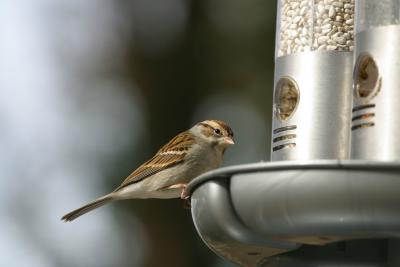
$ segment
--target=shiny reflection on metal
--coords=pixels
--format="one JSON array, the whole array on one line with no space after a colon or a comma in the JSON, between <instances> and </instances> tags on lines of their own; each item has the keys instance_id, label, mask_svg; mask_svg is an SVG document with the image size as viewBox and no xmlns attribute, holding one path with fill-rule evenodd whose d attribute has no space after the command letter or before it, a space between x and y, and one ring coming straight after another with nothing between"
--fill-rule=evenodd
<instances>
[{"instance_id":1,"label":"shiny reflection on metal","mask_svg":"<svg viewBox=\"0 0 400 267\"><path fill-rule=\"evenodd\" d=\"M291 77L297 84L301 97L296 110L287 121L278 120L274 115L273 120L273 134L271 142L273 147L273 138L277 138L275 130L291 125L296 125L296 147L289 149L283 149L272 151L271 156L271 161L288 160L338 159L345 159L349 157L349 148L352 90L353 58L353 52L338 52L334 51L324 52L317 52L313 51L283 56L276 59L275 80L275 86L282 77ZM276 90L274 98L276 99Z\"/></svg>"},{"instance_id":2,"label":"shiny reflection on metal","mask_svg":"<svg viewBox=\"0 0 400 267\"><path fill-rule=\"evenodd\" d=\"M352 112L360 111L361 110L366 109L373 108L377 105L373 104L365 104L367 105L362 105L354 107L352 110Z\"/></svg>"},{"instance_id":3,"label":"shiny reflection on metal","mask_svg":"<svg viewBox=\"0 0 400 267\"><path fill-rule=\"evenodd\" d=\"M387 168L380 165L371 168L338 162L317 167L307 168L300 166L296 169L289 169L278 171L261 171L236 174L231 176L231 193L233 206L240 219L251 229L266 238L275 238L279 240L318 245L343 240L362 238L377 238L400 237L400 214L399 210L400 200L399 190L400 186L400 166L391 166Z\"/></svg>"},{"instance_id":4,"label":"shiny reflection on metal","mask_svg":"<svg viewBox=\"0 0 400 267\"><path fill-rule=\"evenodd\" d=\"M210 181L198 188L193 193L191 197L192 215L196 229L207 246L217 254L231 261L244 266L255 266L263 259L267 257L289 251L300 247L297 244L263 239L257 236L242 224L233 209L230 196L229 187L229 180L220 175L219 180Z\"/></svg>"},{"instance_id":5,"label":"shiny reflection on metal","mask_svg":"<svg viewBox=\"0 0 400 267\"><path fill-rule=\"evenodd\" d=\"M192 216L199 234L209 247L219 254L244 266L256 266L272 256L298 248L299 244L322 245L339 241L359 239L391 238L397 241L400 237L400 193L400 164L368 161L342 160L316 160L312 161L256 163L223 168L204 174L191 182L187 189L192 199Z\"/></svg>"},{"instance_id":6,"label":"shiny reflection on metal","mask_svg":"<svg viewBox=\"0 0 400 267\"><path fill-rule=\"evenodd\" d=\"M290 126L281 127L273 130L273 133L276 134L282 132L292 130L294 130L298 127L295 125L288 125Z\"/></svg>"},{"instance_id":7,"label":"shiny reflection on metal","mask_svg":"<svg viewBox=\"0 0 400 267\"><path fill-rule=\"evenodd\" d=\"M375 113L374 122L374 127L358 128L362 130L351 131L351 158L355 159L359 159L383 161L400 161L400 145L397 145L400 134L400 92L399 88L400 82L400 25L389 25L375 28L367 31L361 32L356 35L355 57L368 53L373 58L377 65L382 82L379 93L373 99L373 104L376 105L373 111ZM354 98L354 106L356 107L365 104L365 99L359 98ZM358 114L353 113L353 116L362 115Z\"/></svg>"}]
</instances>

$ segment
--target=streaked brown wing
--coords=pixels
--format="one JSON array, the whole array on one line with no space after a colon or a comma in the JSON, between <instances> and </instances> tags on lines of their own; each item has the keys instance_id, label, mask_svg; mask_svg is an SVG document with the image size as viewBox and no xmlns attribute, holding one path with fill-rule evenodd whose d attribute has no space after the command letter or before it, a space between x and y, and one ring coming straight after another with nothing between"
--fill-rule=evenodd
<instances>
[{"instance_id":1,"label":"streaked brown wing","mask_svg":"<svg viewBox=\"0 0 400 267\"><path fill-rule=\"evenodd\" d=\"M194 142L194 137L190 132L186 131L179 134L171 140L158 151L151 159L140 166L131 174L126 178L123 182L115 191L118 191L125 187L129 185L140 181L154 174L171 167L183 161L186 155L188 150Z\"/></svg>"}]
</instances>

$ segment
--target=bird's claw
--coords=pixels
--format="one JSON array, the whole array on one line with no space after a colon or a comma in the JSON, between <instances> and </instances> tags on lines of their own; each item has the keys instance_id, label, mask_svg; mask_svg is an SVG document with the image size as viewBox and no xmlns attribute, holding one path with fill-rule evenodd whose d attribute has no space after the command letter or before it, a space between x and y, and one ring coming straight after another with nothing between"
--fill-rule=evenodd
<instances>
[{"instance_id":1,"label":"bird's claw","mask_svg":"<svg viewBox=\"0 0 400 267\"><path fill-rule=\"evenodd\" d=\"M183 184L182 189L181 195L180 197L185 200L190 198L190 196L186 189L187 189L187 185L185 184Z\"/></svg>"}]
</instances>

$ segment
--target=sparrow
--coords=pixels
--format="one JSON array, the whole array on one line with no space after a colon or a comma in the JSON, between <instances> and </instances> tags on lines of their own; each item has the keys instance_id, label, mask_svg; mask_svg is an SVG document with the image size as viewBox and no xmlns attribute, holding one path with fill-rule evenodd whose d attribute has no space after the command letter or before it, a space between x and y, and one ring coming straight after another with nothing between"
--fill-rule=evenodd
<instances>
[{"instance_id":1,"label":"sparrow","mask_svg":"<svg viewBox=\"0 0 400 267\"><path fill-rule=\"evenodd\" d=\"M206 120L198 123L188 130L180 133L173 138L165 145L149 160L140 166L127 177L114 191L64 215L61 219L65 221L71 221L88 212L115 200L156 198L163 199L176 198L180 197L183 199L189 198L186 192L186 185L193 179L203 173L219 167L222 161L225 150L230 146L234 144L232 129L224 122L219 120Z\"/></svg>"}]
</instances>

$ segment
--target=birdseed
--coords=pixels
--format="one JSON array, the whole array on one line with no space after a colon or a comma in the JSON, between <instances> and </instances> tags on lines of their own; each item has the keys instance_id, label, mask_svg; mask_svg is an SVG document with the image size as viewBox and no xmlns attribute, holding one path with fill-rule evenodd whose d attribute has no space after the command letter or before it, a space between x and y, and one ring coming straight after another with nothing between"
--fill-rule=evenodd
<instances>
[{"instance_id":1,"label":"birdseed","mask_svg":"<svg viewBox=\"0 0 400 267\"><path fill-rule=\"evenodd\" d=\"M316 50L321 51L353 51L354 47L354 14L355 0L280 0L280 16L278 19L278 40L277 55L282 56L294 53L312 51Z\"/></svg>"}]
</instances>

